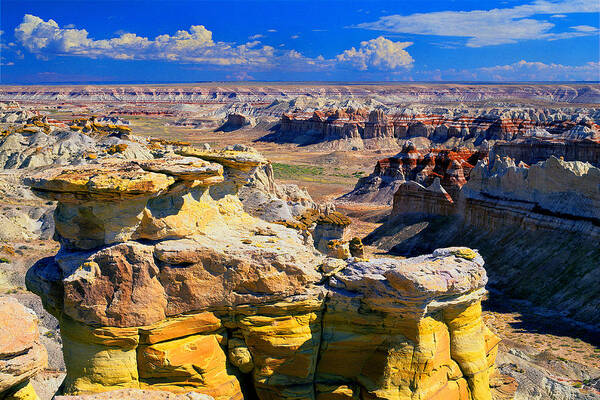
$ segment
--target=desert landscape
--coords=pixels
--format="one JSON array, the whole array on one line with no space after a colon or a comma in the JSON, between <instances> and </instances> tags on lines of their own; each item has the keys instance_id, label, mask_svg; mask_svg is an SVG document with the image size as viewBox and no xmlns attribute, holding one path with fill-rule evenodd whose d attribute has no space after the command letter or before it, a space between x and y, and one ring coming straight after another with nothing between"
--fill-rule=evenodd
<instances>
[{"instance_id":1,"label":"desert landscape","mask_svg":"<svg viewBox=\"0 0 600 400\"><path fill-rule=\"evenodd\" d=\"M600 86L593 84L321 84L224 83L188 85L0 86L0 321L0 391L10 398L75 399L143 398L186 399L591 399L600 398L600 268Z\"/></svg>"}]
</instances>

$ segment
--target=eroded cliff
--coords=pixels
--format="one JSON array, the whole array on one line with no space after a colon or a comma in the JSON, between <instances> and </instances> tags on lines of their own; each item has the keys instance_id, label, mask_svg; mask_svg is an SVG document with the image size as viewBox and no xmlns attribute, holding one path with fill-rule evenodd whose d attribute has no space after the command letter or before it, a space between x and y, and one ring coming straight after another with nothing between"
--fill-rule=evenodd
<instances>
[{"instance_id":1,"label":"eroded cliff","mask_svg":"<svg viewBox=\"0 0 600 400\"><path fill-rule=\"evenodd\" d=\"M365 239L368 244L376 243L395 253L404 255L421 254L439 246L469 245L478 248L488 261L487 266L492 286L512 296L525 299L585 323L598 326L600 322L595 311L599 306L595 288L600 282L600 274L597 268L600 252L597 245L600 235L600 170L588 163L563 161L555 157L531 166L522 163L517 165L509 158L496 157L492 162L482 161L471 171L470 178L454 199L447 195L439 180L427 187L415 182L408 182L401 185L395 195L393 212L389 222Z\"/></svg>"},{"instance_id":2,"label":"eroded cliff","mask_svg":"<svg viewBox=\"0 0 600 400\"><path fill-rule=\"evenodd\" d=\"M476 151L464 148L450 150L438 149L418 150L410 141L397 155L387 158L378 161L372 173L368 176L359 179L352 191L340 197L340 200L359 202L371 202L383 204L392 204L395 193L404 182L414 181L426 186L431 185L436 178L440 179L445 189L453 196L457 196L460 189L467 181L470 173L478 161L487 157L487 151Z\"/></svg>"},{"instance_id":3,"label":"eroded cliff","mask_svg":"<svg viewBox=\"0 0 600 400\"><path fill-rule=\"evenodd\" d=\"M325 257L298 231L247 215L236 193L248 171L261 162L255 153L232 150L217 152L189 148L179 156L150 160L108 160L95 164L51 169L31 177L27 182L40 197L59 201L55 213L57 239L62 247L56 256L40 260L27 274L28 288L41 296L45 306L60 322L67 373L64 390L71 394L100 392L124 388L165 390L179 392L197 391L213 396L216 400L249 398L270 399L492 399L488 379L493 369L498 340L482 323L480 303L487 280L481 256L468 248L439 249L428 255L410 259L341 260Z\"/></svg>"},{"instance_id":4,"label":"eroded cliff","mask_svg":"<svg viewBox=\"0 0 600 400\"><path fill-rule=\"evenodd\" d=\"M600 137L599 117L595 109L512 107L478 108L469 107L447 108L438 108L415 106L402 108L400 105L388 106L381 105L370 112L363 108L317 110L312 113L300 112L283 114L276 132L263 139L268 141L287 142L344 148L370 149L377 148L395 148L402 145L405 140L418 138L427 143L443 144L447 147L467 146L488 147L488 142L503 141L511 141L526 138L540 138L566 140L581 140L586 139L598 141Z\"/></svg>"}]
</instances>

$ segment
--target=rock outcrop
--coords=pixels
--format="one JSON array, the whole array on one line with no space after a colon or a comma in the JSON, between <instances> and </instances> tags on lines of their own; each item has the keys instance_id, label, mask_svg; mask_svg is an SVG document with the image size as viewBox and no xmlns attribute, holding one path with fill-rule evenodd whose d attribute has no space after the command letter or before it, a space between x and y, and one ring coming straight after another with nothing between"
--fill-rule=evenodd
<instances>
[{"instance_id":1,"label":"rock outcrop","mask_svg":"<svg viewBox=\"0 0 600 400\"><path fill-rule=\"evenodd\" d=\"M487 279L480 254L467 248L442 249L414 259L334 260L322 256L298 231L258 219L245 212L236 192L244 183L243 177L258 163L257 154L234 150L218 152L187 148L184 156L152 160L113 160L91 165L52 169L32 176L28 181L37 195L58 201L56 235L62 247L56 256L40 260L27 274L27 287L42 297L45 307L59 319L67 373L63 388L67 394L86 394L122 389L164 390L179 393L198 391L217 400L251 398L286 399L490 399L489 374L493 369L498 340L482 323L480 303Z\"/></svg>"},{"instance_id":2,"label":"rock outcrop","mask_svg":"<svg viewBox=\"0 0 600 400\"><path fill-rule=\"evenodd\" d=\"M378 244L395 253L403 255L420 254L438 246L470 245L478 248L488 260L488 269L492 285L512 296L527 299L539 305L592 325L599 325L600 321L593 310L599 306L595 289L600 282L597 262L600 258L600 250L597 245L600 235L600 170L588 163L563 161L554 157L530 167L522 163L517 166L512 159L496 157L491 164L482 160L471 172L469 181L464 185L455 199L450 198L438 181L431 187L425 187L414 182L405 183L396 191L391 220L364 240L368 244Z\"/></svg>"},{"instance_id":3,"label":"rock outcrop","mask_svg":"<svg viewBox=\"0 0 600 400\"><path fill-rule=\"evenodd\" d=\"M371 148L379 147L394 148L402 144L404 140L414 138L424 138L434 143L446 144L450 147L460 145L480 146L492 141L510 141L526 138L539 138L569 140L600 140L600 129L598 115L592 110L568 110L541 108L515 107L484 109L402 108L389 107L386 111L377 109L368 113L362 109L331 110L315 111L312 115L302 112L281 115L279 127L279 134L269 135L265 140L306 144L317 144L337 141L342 148L345 144L353 146Z\"/></svg>"},{"instance_id":4,"label":"rock outcrop","mask_svg":"<svg viewBox=\"0 0 600 400\"><path fill-rule=\"evenodd\" d=\"M503 157L509 157L518 162L522 161L529 165L535 164L541 161L545 161L552 156L559 157L567 161L577 161L588 162L597 167L600 167L600 141L586 140L563 140L541 139L534 138L501 143L496 143L493 148L493 153L498 156Z\"/></svg>"},{"instance_id":5,"label":"rock outcrop","mask_svg":"<svg viewBox=\"0 0 600 400\"><path fill-rule=\"evenodd\" d=\"M13 298L7 297L0 297L0 398L10 400L34 400L39 399L29 381L31 377L47 366L47 353L39 338L38 319L33 311L25 307Z\"/></svg>"},{"instance_id":6,"label":"rock outcrop","mask_svg":"<svg viewBox=\"0 0 600 400\"><path fill-rule=\"evenodd\" d=\"M125 158L147 159L153 158L152 151L147 140L120 133L101 133L105 131L66 130L54 127L50 132L45 132L43 128L33 127L26 130L20 129L0 137L0 169L30 169L53 165L61 165L78 164L107 156ZM104 125L90 124L92 128L104 129ZM95 138L89 135L97 135Z\"/></svg>"},{"instance_id":7,"label":"rock outcrop","mask_svg":"<svg viewBox=\"0 0 600 400\"><path fill-rule=\"evenodd\" d=\"M452 150L435 149L425 150L418 150L412 143L408 143L396 156L379 160L376 165L372 174L366 177L360 178L352 191L340 198L340 200L359 202L371 202L383 204L391 204L395 193L404 182L413 181L425 186L430 186L436 179L440 179L443 186L455 198L460 189L466 182L471 171L478 161L487 157L487 151L475 151L464 148Z\"/></svg>"},{"instance_id":8,"label":"rock outcrop","mask_svg":"<svg viewBox=\"0 0 600 400\"><path fill-rule=\"evenodd\" d=\"M252 127L256 125L256 120L249 116L239 113L234 112L227 114L226 120L224 124L216 130L226 132L231 131L245 127Z\"/></svg>"},{"instance_id":9,"label":"rock outcrop","mask_svg":"<svg viewBox=\"0 0 600 400\"><path fill-rule=\"evenodd\" d=\"M202 149L192 148L188 142L141 137L130 134L129 126L112 124L127 122L116 118L94 117L87 119L83 118L74 120L69 127L53 122L37 125L18 127L14 126L0 137L0 169L5 171L0 178L0 194L8 204L4 205L0 217L5 228L0 234L0 238L16 238L31 239L45 237L52 226L52 219L43 211L43 206L33 207L25 212L21 199L35 201L29 190L21 184L21 177L30 170L65 165L94 165L107 158L146 160L184 155L190 151L209 159L217 153L225 160L225 153L247 154L247 169L237 171L235 181L242 186L238 191L246 211L267 221L290 220L308 210L319 208L307 192L291 184L279 184L275 182L271 164L253 149L243 145L228 146L219 153L208 146Z\"/></svg>"},{"instance_id":10,"label":"rock outcrop","mask_svg":"<svg viewBox=\"0 0 600 400\"><path fill-rule=\"evenodd\" d=\"M472 203L483 201L513 203L515 209L529 210L546 216L580 221L579 225L589 222L593 226L600 227L600 169L595 167L588 163L578 161L566 162L555 157L551 157L547 160L529 167L521 164L517 167L512 159L496 157L493 163L480 163L471 173L470 179L461 192L465 202ZM472 223L480 224L473 218ZM576 230L584 226L572 228ZM590 232L595 231L590 226ZM508 222L506 216L503 221Z\"/></svg>"}]
</instances>

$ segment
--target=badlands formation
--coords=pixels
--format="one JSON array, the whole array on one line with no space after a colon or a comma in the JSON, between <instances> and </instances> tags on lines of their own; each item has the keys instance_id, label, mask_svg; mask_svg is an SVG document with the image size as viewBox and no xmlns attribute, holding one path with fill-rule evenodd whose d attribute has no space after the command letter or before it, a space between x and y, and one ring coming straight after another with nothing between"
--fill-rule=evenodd
<instances>
[{"instance_id":1,"label":"badlands formation","mask_svg":"<svg viewBox=\"0 0 600 400\"><path fill-rule=\"evenodd\" d=\"M349 258L345 260L323 257L302 233L282 225L269 223L245 213L237 192L249 175L266 160L250 151L202 151L184 147L181 157L146 160L106 160L102 163L49 169L29 177L26 181L38 196L59 202L54 214L60 250L55 256L38 261L27 274L27 287L41 297L45 306L60 322L67 375L63 384L66 394L84 394L125 388L170 390L174 392L199 391L218 400L257 395L258 399L348 399L357 398L400 399L491 399L490 380L499 339L482 324L480 304L487 278L480 255L469 248L438 249L431 254L405 260Z\"/></svg>"},{"instance_id":2,"label":"badlands formation","mask_svg":"<svg viewBox=\"0 0 600 400\"><path fill-rule=\"evenodd\" d=\"M38 314L40 335L32 334L26 353L7 351L0 357L0 382L21 397L50 399L58 389L58 399L399 399L595 399L600 396L598 295L600 154L598 85L329 85L200 84L193 86L150 86L0 87L0 112L0 295L17 299ZM46 345L52 377L40 362L23 373L12 369L5 379L1 363L40 348L33 342ZM518 309L521 320L503 324Z\"/></svg>"},{"instance_id":3,"label":"badlands formation","mask_svg":"<svg viewBox=\"0 0 600 400\"><path fill-rule=\"evenodd\" d=\"M492 285L516 297L526 298L539 305L556 310L582 322L600 327L600 316L596 311L600 306L595 288L600 282L598 270L600 230L600 169L589 164L577 161L567 162L553 156L543 162L529 166L523 163L516 165L512 159L496 155L496 159L479 161L476 167L470 171L469 178L458 191L448 192L437 176L429 186L410 180L400 184L394 195L390 221L367 237L366 243L380 243L396 254L408 255L425 251L430 247L471 243L485 255Z\"/></svg>"}]
</instances>

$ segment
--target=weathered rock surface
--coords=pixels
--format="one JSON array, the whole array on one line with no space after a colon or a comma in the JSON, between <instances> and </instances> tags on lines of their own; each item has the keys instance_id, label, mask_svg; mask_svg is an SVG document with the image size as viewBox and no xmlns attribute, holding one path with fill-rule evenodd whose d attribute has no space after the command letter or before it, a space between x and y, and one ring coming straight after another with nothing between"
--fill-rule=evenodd
<instances>
[{"instance_id":1,"label":"weathered rock surface","mask_svg":"<svg viewBox=\"0 0 600 400\"><path fill-rule=\"evenodd\" d=\"M39 399L29 383L29 378L47 366L47 352L39 340L38 320L33 311L26 308L13 298L7 297L0 297L0 398L17 399Z\"/></svg>"},{"instance_id":2,"label":"weathered rock surface","mask_svg":"<svg viewBox=\"0 0 600 400\"><path fill-rule=\"evenodd\" d=\"M545 161L531 166L517 165L509 158L496 158L492 164L481 162L471 171L470 179L462 188L456 201L447 196L442 185L427 188L414 182L405 183L396 192L392 214L389 222L364 239L367 244L375 244L400 255L422 254L440 246L470 245L478 248L488 261L487 267L493 286L514 297L523 298L588 324L599 326L600 321L595 310L599 306L596 287L600 282L600 274L597 268L600 252L597 243L600 236L599 202L600 190L600 170L588 163L563 161L552 157Z\"/></svg>"},{"instance_id":3,"label":"weathered rock surface","mask_svg":"<svg viewBox=\"0 0 600 400\"><path fill-rule=\"evenodd\" d=\"M249 116L235 112L227 114L226 120L224 124L216 130L226 132L231 131L245 127L251 127L256 125L255 119Z\"/></svg>"},{"instance_id":4,"label":"weathered rock surface","mask_svg":"<svg viewBox=\"0 0 600 400\"><path fill-rule=\"evenodd\" d=\"M434 143L444 143L452 146L468 144L472 146L479 146L490 141L509 141L531 137L570 140L590 139L596 141L600 140L600 128L595 110L569 110L565 109L518 107L471 109L460 108L386 107L382 106L368 113L363 109L348 108L344 110L335 109L315 111L311 114L302 111L281 116L278 133L267 136L265 140L280 142L291 142L305 144L322 144L328 142L337 142L339 146L349 145L361 148L397 148L404 140L419 137L423 137Z\"/></svg>"},{"instance_id":5,"label":"weathered rock surface","mask_svg":"<svg viewBox=\"0 0 600 400\"><path fill-rule=\"evenodd\" d=\"M27 274L28 288L42 297L45 307L59 319L67 372L64 387L66 394L84 394L123 389L153 389L178 393L199 392L218 400L250 398L255 395L260 399L349 399L360 398L397 399L491 399L489 375L493 368L497 342L481 320L480 304L487 280L481 256L467 248L442 249L416 259L337 260L335 268L318 267L334 263L317 252L299 231L255 218L246 213L236 193L251 170L261 164L256 155L239 151L212 152L187 149L184 155L207 161L198 168L213 171L209 179L203 173L193 180L180 174L181 159L164 159L161 164L133 161L114 161L98 165L92 177L87 166L57 169L41 173L28 180L38 194L58 200L57 212L64 216L65 226L57 221L57 236L63 246L55 257L39 261Z\"/></svg>"},{"instance_id":6,"label":"weathered rock surface","mask_svg":"<svg viewBox=\"0 0 600 400\"><path fill-rule=\"evenodd\" d=\"M396 156L384 159L378 161L372 174L366 177L360 178L353 190L340 198L340 200L359 202L371 202L385 204L391 204L395 193L404 182L413 181L425 186L429 186L438 178L446 190L451 193L452 197L456 197L460 189L466 182L471 171L478 161L487 158L487 151L475 151L464 148L455 150L432 149L424 150L419 150L410 142Z\"/></svg>"}]
</instances>

